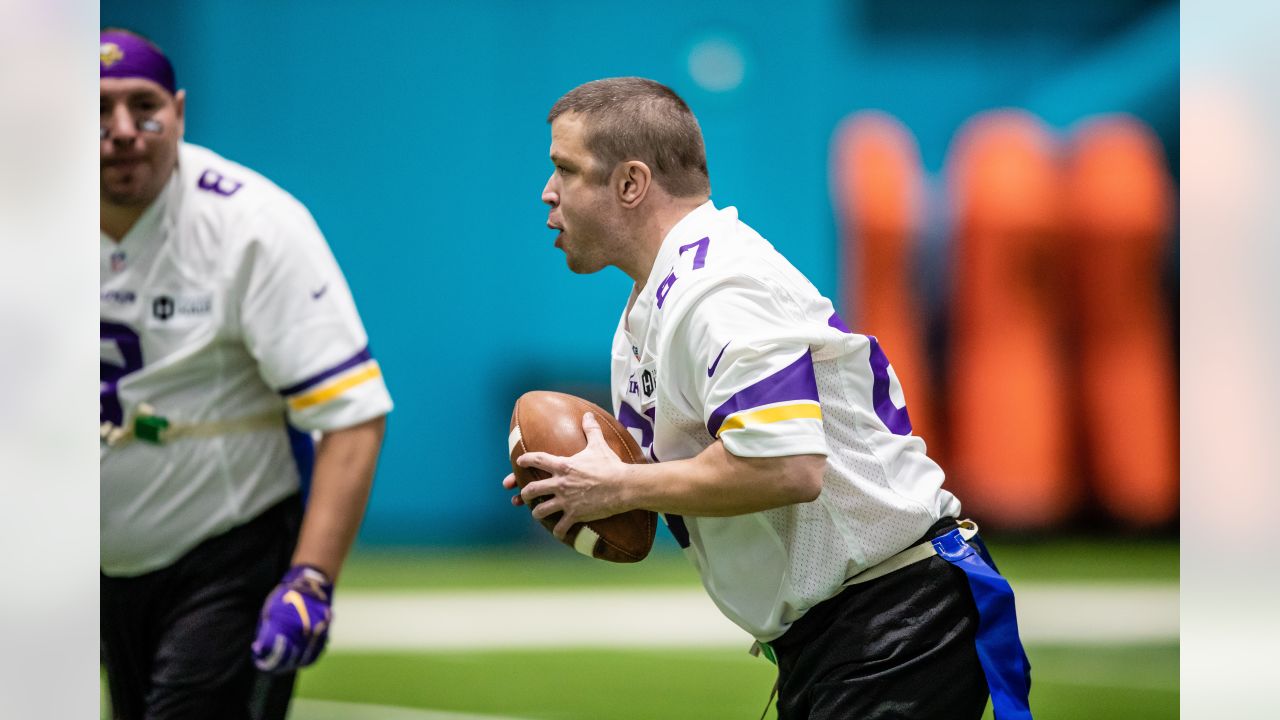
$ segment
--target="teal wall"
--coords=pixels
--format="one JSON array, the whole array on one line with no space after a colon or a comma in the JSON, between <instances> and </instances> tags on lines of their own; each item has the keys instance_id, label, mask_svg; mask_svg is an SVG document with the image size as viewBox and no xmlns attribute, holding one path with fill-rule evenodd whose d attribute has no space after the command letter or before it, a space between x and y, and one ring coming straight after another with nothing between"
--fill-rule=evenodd
<instances>
[{"instance_id":1,"label":"teal wall","mask_svg":"<svg viewBox=\"0 0 1280 720\"><path fill-rule=\"evenodd\" d=\"M614 75L648 75L684 95L703 124L716 203L734 206L825 292L836 296L838 247L827 182L828 143L839 120L856 109L877 108L892 112L916 131L927 168L937 171L954 131L975 112L998 106L1025 106L1060 128L1092 113L1128 110L1158 130L1177 174L1178 5L1151 1L1056 3L980 0L969 3L808 0L786 3L655 1L628 5L587 1L372 2L219 0L174 2L103 0L101 21L142 31L169 52L188 97L187 138L261 171L302 200L314 213L345 270L396 403L362 541L380 543L474 544L542 534L523 512L512 509L498 483L507 470L505 441L511 404L523 390L555 387L597 397L605 390L610 336L630 285L615 268L587 277L570 275L545 223L540 191L549 173L547 110L562 93L584 81ZM709 61L710 90L691 75L690 57L728 46L730 62ZM733 52L741 62L741 84L716 90L734 78Z\"/></svg>"}]
</instances>

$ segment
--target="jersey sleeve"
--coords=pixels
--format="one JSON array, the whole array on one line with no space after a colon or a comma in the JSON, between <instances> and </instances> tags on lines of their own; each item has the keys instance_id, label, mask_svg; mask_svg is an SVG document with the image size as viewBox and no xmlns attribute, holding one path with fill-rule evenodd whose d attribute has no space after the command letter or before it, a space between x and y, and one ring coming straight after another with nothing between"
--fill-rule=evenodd
<instances>
[{"instance_id":1,"label":"jersey sleeve","mask_svg":"<svg viewBox=\"0 0 1280 720\"><path fill-rule=\"evenodd\" d=\"M805 454L829 454L822 421L822 409L810 347L799 313L788 306L786 296L762 283L744 277L709 289L692 302L678 324L668 351L673 361L680 364L681 394L700 411L709 435L722 441L728 452L741 457L770 457Z\"/></svg>"},{"instance_id":2,"label":"jersey sleeve","mask_svg":"<svg viewBox=\"0 0 1280 720\"><path fill-rule=\"evenodd\" d=\"M262 212L252 222L246 284L240 307L241 327L246 346L258 363L263 380L283 396L291 424L305 430L336 430L384 415L392 409L392 402L348 286L320 230L306 209L296 203Z\"/></svg>"}]
</instances>

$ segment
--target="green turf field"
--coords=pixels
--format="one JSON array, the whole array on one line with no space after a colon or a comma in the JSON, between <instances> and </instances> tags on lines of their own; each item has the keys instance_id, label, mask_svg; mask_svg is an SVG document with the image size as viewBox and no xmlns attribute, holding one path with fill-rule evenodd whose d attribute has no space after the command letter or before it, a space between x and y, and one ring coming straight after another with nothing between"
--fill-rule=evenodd
<instances>
[{"instance_id":1,"label":"green turf field","mask_svg":"<svg viewBox=\"0 0 1280 720\"><path fill-rule=\"evenodd\" d=\"M735 650L645 651L558 651L332 655L302 676L299 697L521 717L570 720L651 720L655 718L758 718L772 687L774 672L768 663ZM1036 719L1149 720L1178 717L1178 648L1173 644L1141 647L1029 647L1034 677L1032 700Z\"/></svg>"},{"instance_id":2,"label":"green turf field","mask_svg":"<svg viewBox=\"0 0 1280 720\"><path fill-rule=\"evenodd\" d=\"M657 548L646 560L635 564L613 564L588 559L548 540L534 550L492 550L456 552L435 552L412 549L357 550L343 573L342 590L449 589L658 586L698 586L697 574L675 547ZM1178 577L1178 548L1174 542L1146 540L1122 542L1080 538L1044 542L988 543L1001 572L1014 582L1055 580L1087 583L1123 580L1176 581Z\"/></svg>"},{"instance_id":3,"label":"green turf field","mask_svg":"<svg viewBox=\"0 0 1280 720\"><path fill-rule=\"evenodd\" d=\"M758 718L772 686L775 671L767 662L747 655L744 649L637 650L563 650L486 652L334 653L302 676L298 695L304 698L545 719ZM402 551L360 552L343 579L343 590L512 589L561 587L698 586L694 573L680 554L664 549L638 565L613 565L591 561L552 545L537 552L492 551L443 554ZM1071 718L1146 720L1178 717L1178 646L1174 642L1134 646L1030 646L1027 650L1033 666L1033 708L1038 719ZM991 551L1011 581L1067 581L1083 583L1114 581L1177 582L1178 550L1173 542L1077 539L995 544ZM511 622L525 622L513 606Z\"/></svg>"},{"instance_id":4,"label":"green turf field","mask_svg":"<svg viewBox=\"0 0 1280 720\"><path fill-rule=\"evenodd\" d=\"M554 649L364 652L329 651L316 666L301 673L292 720L459 720L481 716L557 720L759 718L773 685L774 669L766 661L748 656L743 648L636 649ZM532 551L425 552L420 550L356 551L345 570L338 593L473 590L513 593L510 623L537 621L522 617L514 600L519 590L555 588L698 587L697 577L680 554L664 547L637 565L613 565L583 558L562 547L551 544ZM1174 640L1144 644L1028 645L1033 671L1032 705L1037 720L1088 718L1092 720L1152 720L1178 717L1179 645ZM1174 585L1178 577L1178 551L1174 542L1079 540L994 544L993 554L1010 581L1091 583L1136 581Z\"/></svg>"}]
</instances>

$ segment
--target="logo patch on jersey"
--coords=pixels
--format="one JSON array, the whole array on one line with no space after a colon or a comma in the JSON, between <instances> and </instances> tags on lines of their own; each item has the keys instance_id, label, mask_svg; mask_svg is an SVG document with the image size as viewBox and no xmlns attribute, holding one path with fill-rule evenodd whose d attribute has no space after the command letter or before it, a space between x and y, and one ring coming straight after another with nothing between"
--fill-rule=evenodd
<instances>
[{"instance_id":1,"label":"logo patch on jersey","mask_svg":"<svg viewBox=\"0 0 1280 720\"><path fill-rule=\"evenodd\" d=\"M128 305L134 303L137 297L135 292L130 290L108 290L101 292L100 298L102 302L124 305Z\"/></svg>"},{"instance_id":2,"label":"logo patch on jersey","mask_svg":"<svg viewBox=\"0 0 1280 720\"><path fill-rule=\"evenodd\" d=\"M653 395L655 388L655 382L653 373L647 369L642 372L641 379L641 383L643 392L646 397L650 397Z\"/></svg>"},{"instance_id":3,"label":"logo patch on jersey","mask_svg":"<svg viewBox=\"0 0 1280 720\"><path fill-rule=\"evenodd\" d=\"M114 251L110 257L110 267L113 272L120 272L124 270L126 266L126 255L124 251Z\"/></svg>"},{"instance_id":4,"label":"logo patch on jersey","mask_svg":"<svg viewBox=\"0 0 1280 720\"><path fill-rule=\"evenodd\" d=\"M100 44L100 63L105 67L110 67L124 58L124 53L117 44L110 42Z\"/></svg>"},{"instance_id":5,"label":"logo patch on jersey","mask_svg":"<svg viewBox=\"0 0 1280 720\"><path fill-rule=\"evenodd\" d=\"M193 317L207 315L212 312L212 295L206 294L197 296L182 296L160 295L153 298L151 306L152 314L155 319L164 322L176 317Z\"/></svg>"},{"instance_id":6,"label":"logo patch on jersey","mask_svg":"<svg viewBox=\"0 0 1280 720\"><path fill-rule=\"evenodd\" d=\"M310 293L313 300L318 300L326 293L328 288L328 283L322 285L319 289L315 290Z\"/></svg>"},{"instance_id":7,"label":"logo patch on jersey","mask_svg":"<svg viewBox=\"0 0 1280 720\"><path fill-rule=\"evenodd\" d=\"M159 296L153 300L152 307L153 315L160 320L168 320L174 313L175 304L171 296Z\"/></svg>"}]
</instances>

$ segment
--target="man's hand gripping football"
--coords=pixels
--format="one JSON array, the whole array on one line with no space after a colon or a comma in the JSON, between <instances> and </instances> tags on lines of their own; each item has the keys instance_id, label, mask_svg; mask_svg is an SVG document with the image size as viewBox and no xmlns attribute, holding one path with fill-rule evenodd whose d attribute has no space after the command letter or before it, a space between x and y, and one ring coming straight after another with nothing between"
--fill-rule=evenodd
<instances>
[{"instance_id":1,"label":"man's hand gripping football","mask_svg":"<svg viewBox=\"0 0 1280 720\"><path fill-rule=\"evenodd\" d=\"M529 483L511 501L516 505L532 505L533 518L541 519L559 512L563 512L552 533L562 540L574 524L612 516L631 509L625 496L627 474L634 467L622 462L605 441L599 422L592 412L583 415L582 427L587 440L587 446L573 457L560 457L543 452L527 452L517 459L519 466L539 468L552 476ZM508 489L517 488L513 473L504 479L503 486Z\"/></svg>"}]
</instances>

